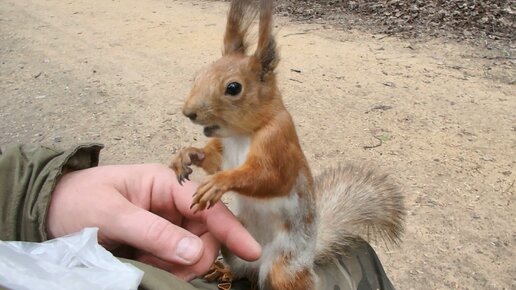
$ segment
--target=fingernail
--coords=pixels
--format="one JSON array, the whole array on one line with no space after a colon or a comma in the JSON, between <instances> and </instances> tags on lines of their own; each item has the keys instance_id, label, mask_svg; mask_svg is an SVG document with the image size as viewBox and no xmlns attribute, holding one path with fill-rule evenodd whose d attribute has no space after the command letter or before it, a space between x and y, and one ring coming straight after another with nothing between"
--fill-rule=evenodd
<instances>
[{"instance_id":1,"label":"fingernail","mask_svg":"<svg viewBox=\"0 0 516 290\"><path fill-rule=\"evenodd\" d=\"M197 261L200 255L200 252L202 248L202 244L200 240L196 238L190 237L186 237L181 239L177 245L176 250L176 256L184 261L189 264L192 264Z\"/></svg>"}]
</instances>

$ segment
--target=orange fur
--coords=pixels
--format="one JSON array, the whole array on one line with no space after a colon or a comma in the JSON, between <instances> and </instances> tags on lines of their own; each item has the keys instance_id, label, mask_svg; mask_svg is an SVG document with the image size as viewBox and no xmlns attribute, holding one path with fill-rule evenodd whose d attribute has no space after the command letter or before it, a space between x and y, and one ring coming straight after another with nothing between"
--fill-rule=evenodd
<instances>
[{"instance_id":1,"label":"orange fur","mask_svg":"<svg viewBox=\"0 0 516 290\"><path fill-rule=\"evenodd\" d=\"M259 82L259 72L251 67L251 57L238 54L232 54L223 57L204 70L195 78L193 87L185 102L183 109L184 115L196 112L197 118L194 122L200 125L211 125L215 124L223 126L226 130L225 134L217 137L226 137L230 135L250 134L262 127L281 110L285 110L274 79L266 83ZM227 84L234 81L241 83L243 87L242 93L236 97L224 97L224 91Z\"/></svg>"},{"instance_id":2,"label":"orange fur","mask_svg":"<svg viewBox=\"0 0 516 290\"><path fill-rule=\"evenodd\" d=\"M299 145L298 139L290 116L285 110L261 128L251 135L251 147L246 162L240 167L230 170L218 173L214 177L229 190L234 191L247 196L261 198L267 198L280 196L284 196L290 193L301 170L304 169L307 173L306 179L311 179L306 161Z\"/></svg>"},{"instance_id":3,"label":"orange fur","mask_svg":"<svg viewBox=\"0 0 516 290\"><path fill-rule=\"evenodd\" d=\"M207 174L213 174L221 170L222 158L222 150L223 150L221 141L217 138L213 138L203 149L204 153L205 153L205 157L200 165Z\"/></svg>"},{"instance_id":4,"label":"orange fur","mask_svg":"<svg viewBox=\"0 0 516 290\"><path fill-rule=\"evenodd\" d=\"M290 259L289 255L284 255L278 259L274 262L268 276L263 289L268 290L287 290L314 289L314 283L315 285L314 277L310 269L306 268L300 270L294 273L290 273L287 269Z\"/></svg>"},{"instance_id":5,"label":"orange fur","mask_svg":"<svg viewBox=\"0 0 516 290\"><path fill-rule=\"evenodd\" d=\"M295 128L290 115L282 105L274 109L280 113L270 119L263 119L264 125L251 134L251 146L245 163L241 166L234 169L218 172L212 176L198 188L192 204L198 204L197 209L203 209L207 206L211 206L219 200L225 192L233 191L246 196L258 198L270 198L289 195L293 188L298 187L295 183L301 173L308 182L300 186L303 190L297 194L313 193L313 179L305 157L301 149ZM212 158L209 154L205 158Z\"/></svg>"},{"instance_id":6,"label":"orange fur","mask_svg":"<svg viewBox=\"0 0 516 290\"><path fill-rule=\"evenodd\" d=\"M204 208L208 203L213 204L227 191L234 191L247 196L261 198L268 198L288 195L294 187L296 179L302 174L308 182L307 192L312 192L313 180L306 160L300 146L293 122L282 101L273 71L278 60L275 50L275 43L271 33L271 3L263 5L260 17L260 35L257 49L254 55L247 56L234 49L199 74L187 99L183 108L185 116L193 113L197 116L194 122L206 127L217 126L211 137L223 137L243 135L251 136L251 144L247 159L242 166L215 174L197 190L199 197L195 199L194 203L200 202L200 209ZM240 2L235 9L232 4L225 37L226 52L230 44L240 42L244 36L234 25L242 22L243 15L236 15L234 11L245 11ZM242 92L237 96L225 96L225 90L227 83L236 82L242 84Z\"/></svg>"},{"instance_id":7,"label":"orange fur","mask_svg":"<svg viewBox=\"0 0 516 290\"><path fill-rule=\"evenodd\" d=\"M179 182L182 183L184 179L188 179L188 175L193 171L188 167L191 165L195 165L204 169L209 174L213 174L216 172L221 170L222 158L222 145L220 139L214 138L206 146L201 149L194 147L189 147L181 150L178 155L173 158L169 166L171 168L175 171Z\"/></svg>"}]
</instances>

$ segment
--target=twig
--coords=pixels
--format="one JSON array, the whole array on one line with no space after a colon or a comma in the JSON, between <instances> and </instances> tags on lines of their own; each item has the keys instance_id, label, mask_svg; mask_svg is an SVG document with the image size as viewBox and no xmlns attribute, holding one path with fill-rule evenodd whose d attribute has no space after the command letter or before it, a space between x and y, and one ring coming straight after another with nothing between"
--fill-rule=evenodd
<instances>
[{"instance_id":1,"label":"twig","mask_svg":"<svg viewBox=\"0 0 516 290\"><path fill-rule=\"evenodd\" d=\"M387 37L388 37L390 36L386 34L386 35L381 36L376 39L378 40L382 40Z\"/></svg>"},{"instance_id":2,"label":"twig","mask_svg":"<svg viewBox=\"0 0 516 290\"><path fill-rule=\"evenodd\" d=\"M374 145L363 146L363 149L371 149L376 148L382 146L383 142L379 137L375 136L372 136L379 141L379 143Z\"/></svg>"},{"instance_id":3,"label":"twig","mask_svg":"<svg viewBox=\"0 0 516 290\"><path fill-rule=\"evenodd\" d=\"M516 57L508 56L484 56L466 55L462 55L463 58L474 59L478 59L495 60L515 60L516 58Z\"/></svg>"},{"instance_id":4,"label":"twig","mask_svg":"<svg viewBox=\"0 0 516 290\"><path fill-rule=\"evenodd\" d=\"M509 190L513 187L516 180L511 181L513 182L508 186L508 188L503 191L502 194L504 194L508 192L509 192Z\"/></svg>"},{"instance_id":5,"label":"twig","mask_svg":"<svg viewBox=\"0 0 516 290\"><path fill-rule=\"evenodd\" d=\"M365 112L367 114L368 113L376 110L381 111L386 111L392 109L393 107L389 105L377 105L373 107L369 110Z\"/></svg>"},{"instance_id":6,"label":"twig","mask_svg":"<svg viewBox=\"0 0 516 290\"><path fill-rule=\"evenodd\" d=\"M506 56L491 56L493 57L488 56L484 56L481 58L489 60L516 60L516 57Z\"/></svg>"},{"instance_id":7,"label":"twig","mask_svg":"<svg viewBox=\"0 0 516 290\"><path fill-rule=\"evenodd\" d=\"M307 32L301 32L297 33L293 33L287 34L283 36L284 38L290 36L296 35L300 35L307 34Z\"/></svg>"},{"instance_id":8,"label":"twig","mask_svg":"<svg viewBox=\"0 0 516 290\"><path fill-rule=\"evenodd\" d=\"M308 33L308 32L317 30L319 29L306 29L302 32L292 33L281 36L284 38L290 36L299 35L303 35Z\"/></svg>"}]
</instances>

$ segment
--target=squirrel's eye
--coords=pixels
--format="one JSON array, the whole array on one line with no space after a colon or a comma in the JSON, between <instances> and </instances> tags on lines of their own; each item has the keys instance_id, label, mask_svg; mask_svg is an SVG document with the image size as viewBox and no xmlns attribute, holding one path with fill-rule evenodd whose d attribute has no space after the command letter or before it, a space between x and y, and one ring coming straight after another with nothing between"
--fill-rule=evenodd
<instances>
[{"instance_id":1,"label":"squirrel's eye","mask_svg":"<svg viewBox=\"0 0 516 290\"><path fill-rule=\"evenodd\" d=\"M232 96L236 96L240 93L242 89L242 85L240 83L236 82L232 82L228 84L226 88L225 94L228 95Z\"/></svg>"}]
</instances>

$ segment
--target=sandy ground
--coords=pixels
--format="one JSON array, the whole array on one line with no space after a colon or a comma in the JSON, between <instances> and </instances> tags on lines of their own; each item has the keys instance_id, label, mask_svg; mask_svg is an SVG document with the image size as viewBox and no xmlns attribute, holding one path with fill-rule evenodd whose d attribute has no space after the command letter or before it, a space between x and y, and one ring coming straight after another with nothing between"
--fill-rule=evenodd
<instances>
[{"instance_id":1,"label":"sandy ground","mask_svg":"<svg viewBox=\"0 0 516 290\"><path fill-rule=\"evenodd\" d=\"M399 289L516 289L515 225L516 133L515 63L500 52L465 46L442 40L404 40L356 31L342 31L321 25L294 23L283 17L277 20L277 38L281 48L280 81L286 103L294 117L305 152L315 172L343 161L370 162L391 173L394 179L406 189L408 212L406 234L400 247L376 246L388 274ZM215 2L148 0L105 1L3 0L0 4L0 140L2 144L13 142L35 142L58 147L66 147L79 142L98 141L107 145L102 155L102 164L120 163L167 162L176 149L189 145L201 145L205 140L200 130L181 115L180 108L195 72L220 55L226 3ZM363 147L378 144L382 145L369 150Z\"/></svg>"}]
</instances>

